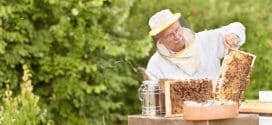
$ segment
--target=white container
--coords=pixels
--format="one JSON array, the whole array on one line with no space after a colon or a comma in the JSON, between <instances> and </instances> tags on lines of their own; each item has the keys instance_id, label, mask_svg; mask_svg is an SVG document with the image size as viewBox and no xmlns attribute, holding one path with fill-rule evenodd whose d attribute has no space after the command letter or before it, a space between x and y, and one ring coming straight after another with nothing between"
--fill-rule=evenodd
<instances>
[{"instance_id":1,"label":"white container","mask_svg":"<svg viewBox=\"0 0 272 125\"><path fill-rule=\"evenodd\" d=\"M259 116L259 125L271 125L272 121L272 117L264 116Z\"/></svg>"},{"instance_id":2,"label":"white container","mask_svg":"<svg viewBox=\"0 0 272 125\"><path fill-rule=\"evenodd\" d=\"M259 91L259 101L262 102L272 102L272 91ZM272 116L259 116L259 125L271 125L272 121Z\"/></svg>"},{"instance_id":3,"label":"white container","mask_svg":"<svg viewBox=\"0 0 272 125\"><path fill-rule=\"evenodd\" d=\"M259 91L259 101L262 102L272 102L272 91Z\"/></svg>"}]
</instances>

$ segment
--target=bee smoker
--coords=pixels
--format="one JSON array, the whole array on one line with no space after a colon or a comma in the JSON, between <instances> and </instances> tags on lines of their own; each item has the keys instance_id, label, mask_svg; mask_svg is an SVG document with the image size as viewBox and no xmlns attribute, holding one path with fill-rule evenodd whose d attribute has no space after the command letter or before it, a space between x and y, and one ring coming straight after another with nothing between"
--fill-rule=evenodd
<instances>
[{"instance_id":1,"label":"bee smoker","mask_svg":"<svg viewBox=\"0 0 272 125\"><path fill-rule=\"evenodd\" d=\"M142 115L149 116L155 116L160 115L161 111L160 99L160 87L158 82L156 81L143 81L143 82L139 89L138 88L139 100L141 101L142 109Z\"/></svg>"}]
</instances>

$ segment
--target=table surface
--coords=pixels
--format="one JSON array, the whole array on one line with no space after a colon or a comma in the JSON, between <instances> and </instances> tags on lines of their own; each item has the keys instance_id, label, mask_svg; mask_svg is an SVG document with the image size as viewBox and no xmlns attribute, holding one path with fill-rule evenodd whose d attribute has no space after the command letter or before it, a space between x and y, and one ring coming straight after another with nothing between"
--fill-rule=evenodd
<instances>
[{"instance_id":1,"label":"table surface","mask_svg":"<svg viewBox=\"0 0 272 125\"><path fill-rule=\"evenodd\" d=\"M187 121L182 118L184 117L169 117L151 116L133 115L129 115L128 118L128 125L258 125L259 123L259 115L257 114L239 114L239 116L235 118L229 119L213 120L195 121Z\"/></svg>"}]
</instances>

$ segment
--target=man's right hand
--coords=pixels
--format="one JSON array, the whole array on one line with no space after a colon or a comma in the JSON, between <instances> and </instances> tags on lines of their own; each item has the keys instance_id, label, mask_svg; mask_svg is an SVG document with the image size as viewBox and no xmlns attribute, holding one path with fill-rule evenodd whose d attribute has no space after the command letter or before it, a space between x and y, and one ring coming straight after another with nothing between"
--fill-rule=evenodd
<instances>
[{"instance_id":1,"label":"man's right hand","mask_svg":"<svg viewBox=\"0 0 272 125\"><path fill-rule=\"evenodd\" d=\"M239 39L240 39L236 34L232 33L228 34L223 37L223 41L224 45L228 48L237 48L238 47Z\"/></svg>"}]
</instances>

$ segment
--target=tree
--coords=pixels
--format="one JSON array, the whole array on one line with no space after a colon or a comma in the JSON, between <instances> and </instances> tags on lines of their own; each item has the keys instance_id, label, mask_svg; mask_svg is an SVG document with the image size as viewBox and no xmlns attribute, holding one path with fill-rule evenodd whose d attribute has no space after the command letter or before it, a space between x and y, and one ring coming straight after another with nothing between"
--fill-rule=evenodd
<instances>
[{"instance_id":1,"label":"tree","mask_svg":"<svg viewBox=\"0 0 272 125\"><path fill-rule=\"evenodd\" d=\"M46 112L47 113L45 109L41 109L38 105L39 97L35 95L32 93L33 89L33 87L31 84L31 76L32 76L29 69L28 69L27 65L24 65L23 68L24 69L24 73L23 78L22 76L23 81L21 84L21 91L19 95L13 98L12 95L12 91L8 89L5 92L5 94L3 98L3 104L0 108L0 124L3 125L30 125L45 124L49 125L53 123L49 119L48 121Z\"/></svg>"},{"instance_id":2,"label":"tree","mask_svg":"<svg viewBox=\"0 0 272 125\"><path fill-rule=\"evenodd\" d=\"M134 1L118 0L95 0L91 1L83 0L69 0L65 1L55 0L6 0L1 2L1 19L0 62L0 82L3 84L9 84L11 89L16 90L21 72L19 68L24 63L29 65L33 74L34 93L40 96L40 103L41 107L48 109L48 116L58 124L99 124L104 120L108 123L116 122L125 120L128 113L138 111L138 107L129 107L129 105L139 105L138 101L135 97L139 78L136 65L134 61L139 60L148 55L152 44L145 39L141 40L135 40L130 38L130 34L122 26L127 18Z\"/></svg>"}]
</instances>

